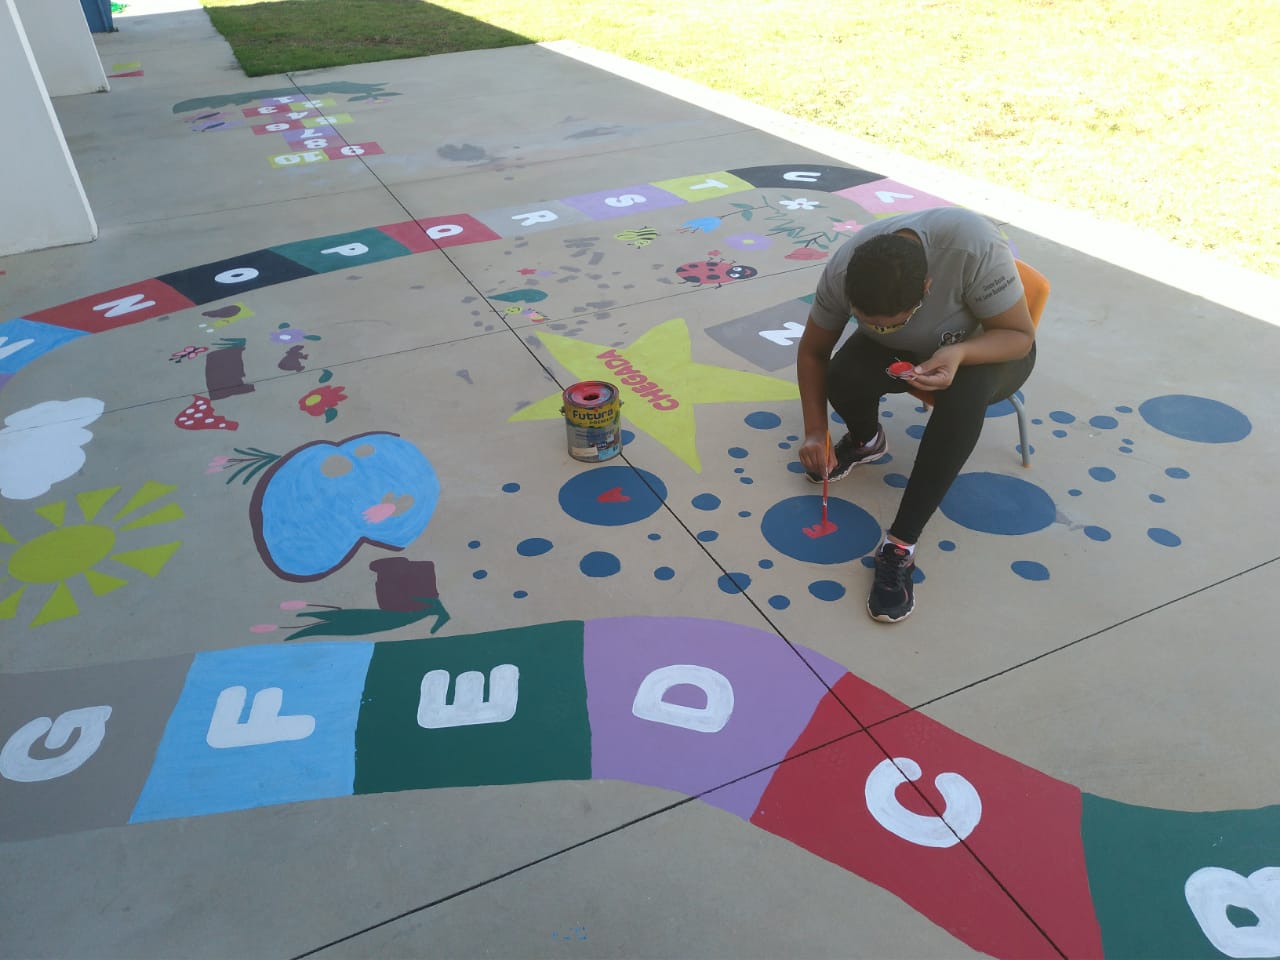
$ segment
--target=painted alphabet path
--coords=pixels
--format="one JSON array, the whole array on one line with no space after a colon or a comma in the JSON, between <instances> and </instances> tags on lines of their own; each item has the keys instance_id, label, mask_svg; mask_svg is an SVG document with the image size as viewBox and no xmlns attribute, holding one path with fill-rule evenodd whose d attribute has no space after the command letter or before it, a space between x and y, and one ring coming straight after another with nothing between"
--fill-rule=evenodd
<instances>
[{"instance_id":1,"label":"painted alphabet path","mask_svg":"<svg viewBox=\"0 0 1280 960\"><path fill-rule=\"evenodd\" d=\"M559 623L445 639L259 646L82 671L0 676L0 723L9 730L35 709L49 712L21 724L0 750L0 840L357 794L546 780L613 779L658 786L695 796L892 891L976 950L1008 958L1042 954L1046 935L1066 956L1126 957L1153 950L1178 957L1207 939L1228 956L1256 956L1271 943L1276 870L1250 871L1258 837L1280 833L1280 807L1190 815L1138 807L1092 796L974 743L922 716L812 650L805 657L820 676L797 675L795 657L766 632L704 619L621 618ZM983 867L998 874L1041 931L1009 900L985 897ZM1231 911L1252 911L1260 923L1237 927ZM1121 906L1108 893L1140 891ZM851 714L871 729L848 732ZM745 769L759 772L719 786Z\"/></svg>"}]
</instances>

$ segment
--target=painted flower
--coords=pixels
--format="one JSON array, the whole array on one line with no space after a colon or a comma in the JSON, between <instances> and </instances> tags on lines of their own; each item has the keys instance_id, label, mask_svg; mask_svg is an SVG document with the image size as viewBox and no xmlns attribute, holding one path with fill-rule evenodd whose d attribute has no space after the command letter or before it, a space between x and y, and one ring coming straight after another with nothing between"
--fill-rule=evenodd
<instances>
[{"instance_id":1,"label":"painted flower","mask_svg":"<svg viewBox=\"0 0 1280 960\"><path fill-rule=\"evenodd\" d=\"M730 246L740 249L763 249L771 245L773 241L769 238L755 233L743 233L725 238L725 242Z\"/></svg>"},{"instance_id":2,"label":"painted flower","mask_svg":"<svg viewBox=\"0 0 1280 960\"><path fill-rule=\"evenodd\" d=\"M721 225L721 221L719 217L711 216L706 217L697 218L686 221L681 225L681 230L687 232L712 232Z\"/></svg>"},{"instance_id":3,"label":"painted flower","mask_svg":"<svg viewBox=\"0 0 1280 960\"><path fill-rule=\"evenodd\" d=\"M313 416L320 416L340 403L347 399L342 386L320 386L310 391L298 400L298 405L301 410Z\"/></svg>"},{"instance_id":4,"label":"painted flower","mask_svg":"<svg viewBox=\"0 0 1280 960\"><path fill-rule=\"evenodd\" d=\"M296 328L288 327L289 328L278 329L270 334L270 338L273 342L287 344L300 343L306 336L306 332Z\"/></svg>"},{"instance_id":5,"label":"painted flower","mask_svg":"<svg viewBox=\"0 0 1280 960\"><path fill-rule=\"evenodd\" d=\"M809 199L801 198L799 199L784 199L779 201L780 205L790 210L811 210L820 206L819 202Z\"/></svg>"},{"instance_id":6,"label":"painted flower","mask_svg":"<svg viewBox=\"0 0 1280 960\"><path fill-rule=\"evenodd\" d=\"M207 466L205 473L207 475L222 471L232 462L230 456L220 455L214 457Z\"/></svg>"}]
</instances>

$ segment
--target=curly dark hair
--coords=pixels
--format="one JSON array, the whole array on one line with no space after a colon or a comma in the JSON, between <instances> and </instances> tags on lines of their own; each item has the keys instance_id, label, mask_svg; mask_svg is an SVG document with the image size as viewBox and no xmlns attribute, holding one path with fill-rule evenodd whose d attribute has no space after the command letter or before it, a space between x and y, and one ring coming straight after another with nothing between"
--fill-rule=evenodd
<instances>
[{"instance_id":1,"label":"curly dark hair","mask_svg":"<svg viewBox=\"0 0 1280 960\"><path fill-rule=\"evenodd\" d=\"M866 316L879 317L895 316L916 306L923 298L927 272L926 258L921 244L907 237L895 234L884 234L873 237L855 248L846 271L844 286L846 295L851 305Z\"/></svg>"}]
</instances>

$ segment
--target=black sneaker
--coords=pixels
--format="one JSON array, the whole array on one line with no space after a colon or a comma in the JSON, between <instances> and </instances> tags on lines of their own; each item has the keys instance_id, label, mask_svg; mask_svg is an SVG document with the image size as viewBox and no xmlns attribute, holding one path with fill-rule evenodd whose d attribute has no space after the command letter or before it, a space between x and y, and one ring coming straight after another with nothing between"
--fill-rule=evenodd
<instances>
[{"instance_id":1,"label":"black sneaker","mask_svg":"<svg viewBox=\"0 0 1280 960\"><path fill-rule=\"evenodd\" d=\"M867 603L868 612L873 619L881 622L894 623L905 619L914 609L913 578L915 567L913 557L908 551L890 541L885 541L876 557L874 582Z\"/></svg>"},{"instance_id":2,"label":"black sneaker","mask_svg":"<svg viewBox=\"0 0 1280 960\"><path fill-rule=\"evenodd\" d=\"M833 450L837 462L828 479L829 483L845 478L855 466L881 459L887 452L887 441L883 428L878 425L876 435L866 444L856 445L848 432L836 443ZM806 477L811 482L820 484L824 481L822 476L806 471Z\"/></svg>"}]
</instances>

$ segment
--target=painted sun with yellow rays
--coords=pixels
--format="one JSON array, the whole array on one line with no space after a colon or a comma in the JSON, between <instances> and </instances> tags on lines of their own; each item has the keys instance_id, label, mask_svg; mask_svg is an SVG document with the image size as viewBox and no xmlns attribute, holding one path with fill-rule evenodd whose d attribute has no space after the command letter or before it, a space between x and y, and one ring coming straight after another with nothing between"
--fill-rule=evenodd
<instances>
[{"instance_id":1,"label":"painted sun with yellow rays","mask_svg":"<svg viewBox=\"0 0 1280 960\"><path fill-rule=\"evenodd\" d=\"M180 541L127 550L128 532L181 519L184 515L180 505L172 501L143 512L178 488L147 480L105 523L103 510L122 488L118 486L83 492L74 497L84 522L68 523L68 500L59 501L36 508L34 512L50 523L54 528L21 544L0 524L0 545L17 545L6 559L0 559L0 569L7 575L0 579L0 620L15 618L25 594L53 584L53 593L45 599L30 624L34 627L75 616L80 612L70 584L81 574L95 597L105 595L127 585L129 581L103 568L107 560L152 576L158 575L181 545Z\"/></svg>"}]
</instances>

